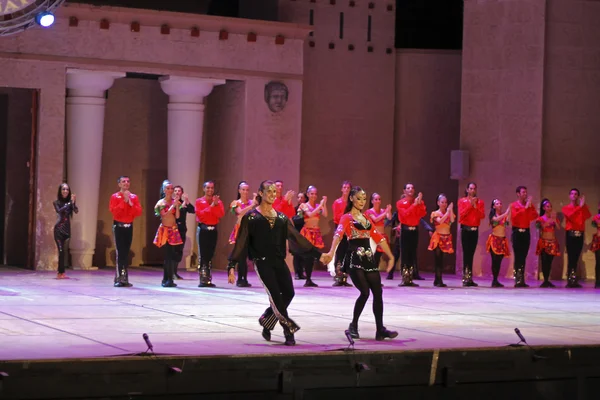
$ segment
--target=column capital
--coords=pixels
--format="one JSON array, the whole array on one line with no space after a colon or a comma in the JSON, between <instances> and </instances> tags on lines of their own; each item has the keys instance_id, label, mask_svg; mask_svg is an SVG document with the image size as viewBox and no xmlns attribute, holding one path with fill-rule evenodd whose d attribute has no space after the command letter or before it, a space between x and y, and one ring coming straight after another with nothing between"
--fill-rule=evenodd
<instances>
[{"instance_id":1,"label":"column capital","mask_svg":"<svg viewBox=\"0 0 600 400\"><path fill-rule=\"evenodd\" d=\"M169 75L160 77L159 80L162 89L170 98L170 103L203 103L204 98L209 95L215 86L224 84L227 82L221 79L199 78L182 77Z\"/></svg>"},{"instance_id":2,"label":"column capital","mask_svg":"<svg viewBox=\"0 0 600 400\"><path fill-rule=\"evenodd\" d=\"M110 88L113 84L115 79L126 77L125 73L106 71L100 71L67 68L66 82L66 86L69 91L69 96L94 97L104 97L104 92Z\"/></svg>"}]
</instances>

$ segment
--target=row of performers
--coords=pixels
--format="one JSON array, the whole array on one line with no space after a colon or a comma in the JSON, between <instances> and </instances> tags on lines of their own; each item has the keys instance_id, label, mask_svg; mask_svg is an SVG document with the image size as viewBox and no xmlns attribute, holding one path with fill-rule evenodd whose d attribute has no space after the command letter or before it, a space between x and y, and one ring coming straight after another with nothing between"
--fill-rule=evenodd
<instances>
[{"instance_id":1,"label":"row of performers","mask_svg":"<svg viewBox=\"0 0 600 400\"><path fill-rule=\"evenodd\" d=\"M175 268L182 259L187 230L186 215L195 212L197 224L199 287L214 287L211 271L217 240L217 227L226 210L215 190L214 181L208 181L203 184L204 195L191 204L183 189L167 180L162 183L160 198L154 209L161 222L153 243L165 249L164 271L162 285L166 287L175 287L174 278L180 278ZM365 212L377 231L383 235L386 224L392 224L394 236L394 259L402 255L400 266L402 278L401 286L418 286L412 281L420 278L417 266L418 230L420 224L430 231L431 238L428 248L434 255L435 275L434 286L443 287L442 271L444 254L454 253L450 227L456 218L453 204L441 193L437 199L438 209L431 213L429 219L433 227L425 221L426 209L421 193L416 194L413 183L406 183L402 197L396 204L396 212L392 215L391 204L383 208L380 197L376 192L370 196L369 209ZM517 199L504 212L500 198L493 200L488 218L492 229L485 246L492 257L493 287L503 287L497 279L503 257L511 254L505 228L512 223L512 242L515 255L515 287L527 287L524 276L525 262L530 245L530 226L533 221L541 231L535 254L541 257L544 281L541 287L552 287L549 277L553 258L560 255L556 234L560 224L549 200L542 200L539 214L535 209L525 187L520 185L516 190ZM282 180L274 182L277 192L273 207L291 220L300 234L316 247L322 249L324 245L319 225L320 218L328 216L326 195L319 201L316 187L310 185L304 193L298 193L296 207L292 203L295 193L291 191L284 192ZM111 196L109 207L114 219L113 228L117 259L115 287L130 286L127 265L133 230L133 220L143 212L138 197L129 191L130 177L122 176L118 178L119 191ZM477 197L477 184L469 183L462 198L457 202L463 252L463 286L477 286L472 277L473 260L479 237L478 231L485 214L483 201ZM576 274L577 265L583 246L585 223L592 215L578 189L571 189L570 203L562 208L566 224L566 242L568 257L568 287L580 287ZM60 187L54 205L58 218L54 231L59 257L58 279L65 279L65 243L70 236L70 218L78 209L75 196L65 182ZM235 244L242 216L257 206L256 193L251 195L248 183L243 181L238 184L238 196L228 207L237 220L229 239L230 244ZM343 237L330 269L334 278L334 286L350 286L343 263L347 242ZM294 254L294 268L297 279L306 279L305 287L317 287L311 278L315 258ZM338 227L347 204L351 183L345 180L341 187L342 196L333 202L333 221ZM590 249L595 253L597 287L600 279L600 233L596 232ZM245 259L239 262L237 287L250 287L247 277L248 266ZM383 250L380 245L374 252L375 263L379 265ZM600 221L600 210L591 223L597 228ZM393 279L395 264L387 269L389 279Z\"/></svg>"}]
</instances>

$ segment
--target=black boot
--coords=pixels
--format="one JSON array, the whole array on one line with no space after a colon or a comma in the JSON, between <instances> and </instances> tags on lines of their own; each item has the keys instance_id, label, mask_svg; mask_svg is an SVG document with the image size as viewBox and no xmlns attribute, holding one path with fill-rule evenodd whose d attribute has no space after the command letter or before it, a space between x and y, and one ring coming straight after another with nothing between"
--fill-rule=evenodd
<instances>
[{"instance_id":1,"label":"black boot","mask_svg":"<svg viewBox=\"0 0 600 400\"><path fill-rule=\"evenodd\" d=\"M479 285L473 281L472 276L472 268L469 266L463 268L463 277L462 281L463 283L463 287L476 287Z\"/></svg>"},{"instance_id":2,"label":"black boot","mask_svg":"<svg viewBox=\"0 0 600 400\"><path fill-rule=\"evenodd\" d=\"M567 277L568 284L564 287L569 288L582 288L582 285L578 283L576 272L576 269L572 269L567 271L568 276Z\"/></svg>"},{"instance_id":3,"label":"black boot","mask_svg":"<svg viewBox=\"0 0 600 400\"><path fill-rule=\"evenodd\" d=\"M515 283L514 287L523 288L529 287L529 285L525 283L524 270L524 268L518 268L515 272Z\"/></svg>"},{"instance_id":4,"label":"black boot","mask_svg":"<svg viewBox=\"0 0 600 400\"><path fill-rule=\"evenodd\" d=\"M442 266L437 266L436 264L435 269L435 277L433 285L436 287L447 287L447 285L443 283L443 276L442 278L443 273Z\"/></svg>"},{"instance_id":5,"label":"black boot","mask_svg":"<svg viewBox=\"0 0 600 400\"><path fill-rule=\"evenodd\" d=\"M199 266L199 283L198 287L213 287L217 286L212 283L211 268L211 264L210 262L206 263L202 262Z\"/></svg>"},{"instance_id":6,"label":"black boot","mask_svg":"<svg viewBox=\"0 0 600 400\"><path fill-rule=\"evenodd\" d=\"M334 284L331 286L338 287L352 287L353 285L347 282L347 277L348 277L346 273L342 271L341 265L337 265L336 268L336 274L333 279L334 279Z\"/></svg>"},{"instance_id":7,"label":"black boot","mask_svg":"<svg viewBox=\"0 0 600 400\"><path fill-rule=\"evenodd\" d=\"M382 341L386 338L392 339L398 336L398 334L396 331L392 331L388 330L384 327L381 327L383 328L377 330L376 335L376 340L378 341Z\"/></svg>"},{"instance_id":8,"label":"black boot","mask_svg":"<svg viewBox=\"0 0 600 400\"><path fill-rule=\"evenodd\" d=\"M501 268L492 266L493 280L491 286L493 288L500 288L505 286L498 281L498 277L500 272L500 269Z\"/></svg>"},{"instance_id":9,"label":"black boot","mask_svg":"<svg viewBox=\"0 0 600 400\"><path fill-rule=\"evenodd\" d=\"M296 344L295 338L293 333L288 332L290 331L284 330L285 342L283 343L287 346L295 346Z\"/></svg>"},{"instance_id":10,"label":"black boot","mask_svg":"<svg viewBox=\"0 0 600 400\"><path fill-rule=\"evenodd\" d=\"M133 285L129 283L128 278L128 271L126 266L120 266L119 264L116 268L116 274L114 286L117 287L132 287Z\"/></svg>"},{"instance_id":11,"label":"black boot","mask_svg":"<svg viewBox=\"0 0 600 400\"><path fill-rule=\"evenodd\" d=\"M277 318L273 312L268 310L259 317L258 322L261 327L263 327L262 333L262 337L267 341L271 341L271 332L274 328L277 322L278 322Z\"/></svg>"},{"instance_id":12,"label":"black boot","mask_svg":"<svg viewBox=\"0 0 600 400\"><path fill-rule=\"evenodd\" d=\"M406 287L418 287L419 285L413 282L413 274L414 268L415 267L402 265L401 267L402 279L402 283L397 286Z\"/></svg>"},{"instance_id":13,"label":"black boot","mask_svg":"<svg viewBox=\"0 0 600 400\"><path fill-rule=\"evenodd\" d=\"M352 323L350 323L347 331L346 331L349 336L354 339L359 339L359 335L358 331L357 326Z\"/></svg>"},{"instance_id":14,"label":"black boot","mask_svg":"<svg viewBox=\"0 0 600 400\"><path fill-rule=\"evenodd\" d=\"M178 287L176 286L178 285L173 282L173 276L174 272L173 271L177 264L177 262L176 261L168 260L170 261L165 261L165 275L166 279L163 279L163 283L162 284L163 287Z\"/></svg>"},{"instance_id":15,"label":"black boot","mask_svg":"<svg viewBox=\"0 0 600 400\"><path fill-rule=\"evenodd\" d=\"M393 280L394 278L394 270L391 270L387 275L386 280Z\"/></svg>"}]
</instances>

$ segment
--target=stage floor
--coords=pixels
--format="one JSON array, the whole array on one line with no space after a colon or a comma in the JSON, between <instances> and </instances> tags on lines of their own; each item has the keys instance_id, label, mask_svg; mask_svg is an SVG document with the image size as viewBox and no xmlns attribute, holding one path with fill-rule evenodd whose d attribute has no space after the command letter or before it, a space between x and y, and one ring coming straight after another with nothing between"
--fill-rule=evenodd
<instances>
[{"instance_id":1,"label":"stage floor","mask_svg":"<svg viewBox=\"0 0 600 400\"><path fill-rule=\"evenodd\" d=\"M216 288L197 288L197 274L184 272L178 288L161 288L162 271L158 269L132 268L130 278L133 288L116 288L112 286L113 270L87 271L68 271L69 280L55 280L55 273L30 271L2 266L0 270L0 360L30 360L122 356L147 350L141 334L148 333L157 354L195 356L309 353L337 350L348 345L343 332L348 326L357 292L355 288L333 288L330 275L318 271L315 281L320 288L303 288L304 281L295 281L296 296L289 310L291 316L302 328L296 335L297 347L284 347L282 329L276 326L272 342L263 341L257 319L268 304L267 297L255 274L248 276L253 288L242 289L227 284L225 271L215 271ZM444 277L450 288L432 288L432 276L425 274L426 280L417 288L398 288L399 280L384 281L384 321L387 327L399 332L398 339L381 342L374 341L375 325L369 300L359 324L362 339L356 341L356 350L395 351L454 348L502 347L518 342L513 328L518 327L531 346L553 345L600 344L600 290L595 290L591 282L584 283L584 289L513 289L510 281L505 279L506 289L462 288L457 276ZM489 280L479 279L481 285L489 286ZM554 282L562 287L566 282Z\"/></svg>"}]
</instances>

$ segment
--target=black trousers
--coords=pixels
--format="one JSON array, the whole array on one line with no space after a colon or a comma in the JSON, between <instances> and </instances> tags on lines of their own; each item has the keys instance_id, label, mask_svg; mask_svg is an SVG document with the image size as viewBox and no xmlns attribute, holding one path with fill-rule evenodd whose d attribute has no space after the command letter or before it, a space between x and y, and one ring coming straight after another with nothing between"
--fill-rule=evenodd
<instances>
[{"instance_id":1,"label":"black trousers","mask_svg":"<svg viewBox=\"0 0 600 400\"><path fill-rule=\"evenodd\" d=\"M120 282L128 282L128 274L127 269L128 267L129 255L133 234L133 224L129 223L122 223L114 220L113 225L113 235L115 243L117 264L116 268L115 283Z\"/></svg>"},{"instance_id":2,"label":"black trousers","mask_svg":"<svg viewBox=\"0 0 600 400\"><path fill-rule=\"evenodd\" d=\"M417 257L417 252L419 235L418 228L413 230L407 229L406 230L403 226L400 238L401 250L401 266L410 267L416 267Z\"/></svg>"},{"instance_id":3,"label":"black trousers","mask_svg":"<svg viewBox=\"0 0 600 400\"><path fill-rule=\"evenodd\" d=\"M461 226L461 241L463 252L463 269L471 271L473 267L473 261L478 242L479 234L478 230L471 230Z\"/></svg>"},{"instance_id":4,"label":"black trousers","mask_svg":"<svg viewBox=\"0 0 600 400\"><path fill-rule=\"evenodd\" d=\"M129 254L133 236L133 224L125 224L115 221L113 224L113 235L115 243L116 251L116 258L118 267L123 268L127 268L128 266Z\"/></svg>"},{"instance_id":5,"label":"black trousers","mask_svg":"<svg viewBox=\"0 0 600 400\"><path fill-rule=\"evenodd\" d=\"M289 329L291 324L295 325L289 317L287 310L295 294L292 278L289 270L284 260L255 260L255 269L259 279L262 283L269 297L270 305L265 311L263 315L267 322L274 314L285 329ZM266 328L272 329L273 325L267 324Z\"/></svg>"},{"instance_id":6,"label":"black trousers","mask_svg":"<svg viewBox=\"0 0 600 400\"><path fill-rule=\"evenodd\" d=\"M401 250L400 237L399 235L396 235L394 239L394 243L393 250L392 252L395 260L397 263L400 259ZM395 264L393 268L392 270L395 270Z\"/></svg>"},{"instance_id":7,"label":"black trousers","mask_svg":"<svg viewBox=\"0 0 600 400\"><path fill-rule=\"evenodd\" d=\"M57 246L58 254L58 273L65 273L66 248L67 248L66 244L70 237L65 237L55 232L54 235L54 239Z\"/></svg>"},{"instance_id":8,"label":"black trousers","mask_svg":"<svg viewBox=\"0 0 600 400\"><path fill-rule=\"evenodd\" d=\"M568 271L576 270L578 265L579 259L583 248L584 240L584 236L574 236L571 232L573 231L566 231L566 247L568 262Z\"/></svg>"},{"instance_id":9,"label":"black trousers","mask_svg":"<svg viewBox=\"0 0 600 400\"><path fill-rule=\"evenodd\" d=\"M208 265L212 260L214 256L218 237L216 226L210 226L205 224L199 223L197 229L198 257L198 265Z\"/></svg>"},{"instance_id":10,"label":"black trousers","mask_svg":"<svg viewBox=\"0 0 600 400\"><path fill-rule=\"evenodd\" d=\"M518 228L513 228L512 233L511 239L513 247L514 255L514 271L524 271L525 269L526 260L530 246L531 237L529 229L525 229L524 232L520 232Z\"/></svg>"}]
</instances>

